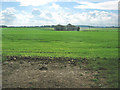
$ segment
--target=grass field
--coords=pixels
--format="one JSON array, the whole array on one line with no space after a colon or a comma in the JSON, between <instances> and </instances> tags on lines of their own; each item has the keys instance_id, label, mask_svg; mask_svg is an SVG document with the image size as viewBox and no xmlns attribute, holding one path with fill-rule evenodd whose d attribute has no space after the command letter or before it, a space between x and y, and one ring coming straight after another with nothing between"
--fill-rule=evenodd
<instances>
[{"instance_id":1,"label":"grass field","mask_svg":"<svg viewBox=\"0 0 120 90\"><path fill-rule=\"evenodd\" d=\"M2 44L3 46L3 56L19 55L24 56L42 56L61 57L91 57L89 58L98 57L104 58L105 57L111 58L118 57L118 32L89 32L79 31L81 32L73 31L54 31L51 29L47 30L49 29L33 28L3 28L2 34L3 40Z\"/></svg>"},{"instance_id":2,"label":"grass field","mask_svg":"<svg viewBox=\"0 0 120 90\"><path fill-rule=\"evenodd\" d=\"M88 68L90 68L94 70L100 70L101 74L100 78L101 77L105 77L108 81L107 86L110 87L117 87L118 85L117 80L118 82L118 37L118 33L116 28L99 28L95 29L95 28L89 30L93 30L93 32L89 31L54 31L54 29L50 28L3 28L2 31L2 51L3 57L10 56L19 56L46 57L65 57L78 58L82 57L83 58L87 58L89 63L87 67ZM101 68L102 66L102 70Z\"/></svg>"}]
</instances>

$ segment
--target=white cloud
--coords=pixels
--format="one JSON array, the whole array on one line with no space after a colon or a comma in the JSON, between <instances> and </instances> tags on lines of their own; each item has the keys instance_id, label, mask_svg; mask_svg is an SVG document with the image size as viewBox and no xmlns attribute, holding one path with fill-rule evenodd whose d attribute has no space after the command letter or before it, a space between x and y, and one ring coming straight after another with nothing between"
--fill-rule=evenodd
<instances>
[{"instance_id":1,"label":"white cloud","mask_svg":"<svg viewBox=\"0 0 120 90\"><path fill-rule=\"evenodd\" d=\"M109 1L97 3L85 2L78 2L80 5L74 7L74 8L85 9L95 9L108 10L118 10L118 0L112 0L114 1Z\"/></svg>"},{"instance_id":2,"label":"white cloud","mask_svg":"<svg viewBox=\"0 0 120 90\"><path fill-rule=\"evenodd\" d=\"M13 22L14 24L11 24L11 25L18 25L19 26L20 25L26 26L26 25L31 25L32 23L35 23L30 20L34 17L32 15L31 13L24 12L23 10L22 13L18 13L18 14L16 14L16 20ZM9 25L10 25L10 24Z\"/></svg>"},{"instance_id":3,"label":"white cloud","mask_svg":"<svg viewBox=\"0 0 120 90\"><path fill-rule=\"evenodd\" d=\"M21 4L21 6L29 6L27 5L37 6L44 5L49 3L60 2L77 2L79 0L2 0L2 2L20 2Z\"/></svg>"},{"instance_id":4,"label":"white cloud","mask_svg":"<svg viewBox=\"0 0 120 90\"><path fill-rule=\"evenodd\" d=\"M15 1L20 2L20 6L30 6L28 5L34 6L38 6L45 5L50 3L61 2L76 2L78 0L17 0Z\"/></svg>"},{"instance_id":5,"label":"white cloud","mask_svg":"<svg viewBox=\"0 0 120 90\"><path fill-rule=\"evenodd\" d=\"M17 2L17 0L0 0L3 2Z\"/></svg>"},{"instance_id":6,"label":"white cloud","mask_svg":"<svg viewBox=\"0 0 120 90\"><path fill-rule=\"evenodd\" d=\"M0 12L1 16L1 18L2 22L0 23L7 24L12 24L12 23L16 18L16 14L15 16L16 10L13 8L8 8L5 10Z\"/></svg>"},{"instance_id":7,"label":"white cloud","mask_svg":"<svg viewBox=\"0 0 120 90\"><path fill-rule=\"evenodd\" d=\"M0 13L1 18L2 16L3 24L10 25L45 25L62 24L67 24L69 23L79 25L99 25L97 26L101 25L102 26L109 25L107 26L111 25L109 26L117 25L118 23L118 15L114 13L105 11L98 11L98 10L86 12L79 13L81 12L75 13L70 12L65 8L63 8L58 5L54 3L50 6L46 7L46 9L33 8L32 12L28 12L30 13L24 11L20 12L17 11L13 8L8 8Z\"/></svg>"},{"instance_id":8,"label":"white cloud","mask_svg":"<svg viewBox=\"0 0 120 90\"><path fill-rule=\"evenodd\" d=\"M47 4L52 2L56 2L58 0L17 0L17 2L20 2L20 6L29 6L30 5L35 6L39 6Z\"/></svg>"},{"instance_id":9,"label":"white cloud","mask_svg":"<svg viewBox=\"0 0 120 90\"><path fill-rule=\"evenodd\" d=\"M117 15L118 14L115 14L103 11L98 11L94 10L96 11L86 12L73 14L69 16L70 20L69 18L70 21L69 22L73 24L77 24L90 25L94 25L103 26L108 25L109 26L116 25L116 27L118 23L117 18L118 20Z\"/></svg>"},{"instance_id":10,"label":"white cloud","mask_svg":"<svg viewBox=\"0 0 120 90\"><path fill-rule=\"evenodd\" d=\"M29 5L34 6L38 6L45 5L50 3L61 2L75 2L79 4L81 5L79 5L74 7L74 8L87 9L94 9L109 10L118 10L118 1L120 0L2 0L3 2L7 2L5 1L10 2L20 2L20 6L31 6ZM94 2L99 2L97 3L92 3ZM55 6L56 8L58 7L56 6Z\"/></svg>"},{"instance_id":11,"label":"white cloud","mask_svg":"<svg viewBox=\"0 0 120 90\"><path fill-rule=\"evenodd\" d=\"M54 3L53 3L51 7L52 8L57 9L55 10L62 8L60 6Z\"/></svg>"}]
</instances>

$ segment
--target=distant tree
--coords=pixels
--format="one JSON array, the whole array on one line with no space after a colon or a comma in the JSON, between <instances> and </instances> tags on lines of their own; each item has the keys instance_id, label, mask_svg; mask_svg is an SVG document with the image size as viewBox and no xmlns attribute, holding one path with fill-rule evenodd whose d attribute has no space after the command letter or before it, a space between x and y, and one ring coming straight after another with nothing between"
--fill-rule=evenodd
<instances>
[{"instance_id":1,"label":"distant tree","mask_svg":"<svg viewBox=\"0 0 120 90\"><path fill-rule=\"evenodd\" d=\"M56 25L51 25L52 28L56 27L54 26Z\"/></svg>"},{"instance_id":2,"label":"distant tree","mask_svg":"<svg viewBox=\"0 0 120 90\"><path fill-rule=\"evenodd\" d=\"M1 25L0 27L2 28L6 28L8 26L4 25Z\"/></svg>"},{"instance_id":3,"label":"distant tree","mask_svg":"<svg viewBox=\"0 0 120 90\"><path fill-rule=\"evenodd\" d=\"M78 25L77 31L80 31L80 27Z\"/></svg>"}]
</instances>

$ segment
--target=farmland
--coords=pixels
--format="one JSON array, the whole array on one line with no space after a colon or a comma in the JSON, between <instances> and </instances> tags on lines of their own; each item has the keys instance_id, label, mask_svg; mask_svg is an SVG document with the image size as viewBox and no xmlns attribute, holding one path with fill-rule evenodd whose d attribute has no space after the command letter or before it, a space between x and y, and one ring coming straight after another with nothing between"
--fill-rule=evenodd
<instances>
[{"instance_id":1,"label":"farmland","mask_svg":"<svg viewBox=\"0 0 120 90\"><path fill-rule=\"evenodd\" d=\"M119 49L118 42L118 32L117 28L91 28L90 31L56 31L55 32L53 28L3 28L2 31L2 51L3 59L4 63L8 58L6 57L30 57L37 58L35 57L41 58L39 57L56 58L71 58L74 60L79 60L84 59L82 60L87 60L87 66L84 67L85 69L90 70L97 71L98 73L95 77L94 79L89 79L92 81L98 84L90 87L118 87L118 47ZM101 80L100 81L101 77L106 82L104 85L100 86ZM83 64L79 61L78 64L80 66Z\"/></svg>"},{"instance_id":2,"label":"farmland","mask_svg":"<svg viewBox=\"0 0 120 90\"><path fill-rule=\"evenodd\" d=\"M3 28L2 34L3 40L2 44L3 46L3 56L18 56L40 56L63 57L76 57L74 58L81 57L87 57L91 58L99 57L103 58L106 57L110 58L115 57L117 58L118 57L117 52L118 54L118 32L96 32L86 32L82 31L78 32L72 31L53 31L51 28L50 30L46 29L32 28Z\"/></svg>"}]
</instances>

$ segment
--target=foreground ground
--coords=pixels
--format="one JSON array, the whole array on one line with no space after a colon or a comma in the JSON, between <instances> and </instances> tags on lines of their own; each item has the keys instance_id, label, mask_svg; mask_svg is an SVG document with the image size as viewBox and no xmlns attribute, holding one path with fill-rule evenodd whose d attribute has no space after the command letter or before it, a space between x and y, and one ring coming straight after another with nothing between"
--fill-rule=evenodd
<instances>
[{"instance_id":1,"label":"foreground ground","mask_svg":"<svg viewBox=\"0 0 120 90\"><path fill-rule=\"evenodd\" d=\"M83 63L80 65L76 62L72 63L74 62L70 60L67 61L63 60L62 61L54 60L50 61L52 60L14 60L10 61L5 61L3 64L3 88L83 88L100 87L105 87L105 82L107 81L103 78L100 78L99 81L99 83L97 83L98 81L95 76L100 74L99 73L98 71L88 70L84 68L86 65L87 64Z\"/></svg>"},{"instance_id":2,"label":"foreground ground","mask_svg":"<svg viewBox=\"0 0 120 90\"><path fill-rule=\"evenodd\" d=\"M38 57L34 58L30 57L7 57L9 58L5 61L4 61L2 66L3 72L3 88L117 88L118 86L118 68L116 63L117 61L117 59L106 59L108 58L102 59L97 59L89 60L85 58L78 59L68 58L70 57L64 58L60 58L62 57L51 59L43 57L39 58ZM109 61L108 60L113 62L105 63L103 63Z\"/></svg>"}]
</instances>

